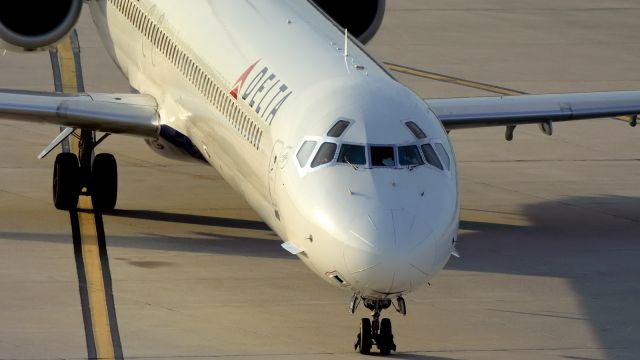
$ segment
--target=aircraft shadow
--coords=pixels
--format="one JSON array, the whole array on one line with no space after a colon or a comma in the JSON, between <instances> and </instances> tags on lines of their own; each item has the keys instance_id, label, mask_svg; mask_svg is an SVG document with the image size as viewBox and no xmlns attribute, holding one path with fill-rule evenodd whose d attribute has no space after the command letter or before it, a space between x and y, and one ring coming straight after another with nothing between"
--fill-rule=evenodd
<instances>
[{"instance_id":1,"label":"aircraft shadow","mask_svg":"<svg viewBox=\"0 0 640 360\"><path fill-rule=\"evenodd\" d=\"M137 235L109 235L108 224L106 230L107 243L109 247L114 247L168 251L218 254L224 255L271 258L290 260L297 260L297 257L290 254L280 246L281 241L232 235L200 232L194 232L192 236L181 236L152 233ZM0 238L19 241L27 241L61 243L72 243L71 234L30 233L26 232L0 232Z\"/></svg>"},{"instance_id":2,"label":"aircraft shadow","mask_svg":"<svg viewBox=\"0 0 640 360\"><path fill-rule=\"evenodd\" d=\"M640 327L640 313L637 309L637 301L640 297L640 260L640 197L596 196L592 197L569 197L562 200L535 204L522 208L530 226L516 226L474 222L461 222L461 232L458 247L463 259L451 259L446 269L466 271L562 278L568 280L579 298L586 315L546 312L538 314L513 312L515 316L529 316L554 317L588 322L599 342L592 347L603 349L609 359L628 358L637 358L640 350L637 340L637 331ZM508 311L508 309L488 309L494 311Z\"/></svg>"},{"instance_id":3,"label":"aircraft shadow","mask_svg":"<svg viewBox=\"0 0 640 360\"><path fill-rule=\"evenodd\" d=\"M298 259L281 248L281 242L264 222L259 221L219 217L148 210L129 210L119 209L103 214L104 217L112 217L127 218L193 225L209 226L215 228L266 231L274 240L256 237L232 235L231 234L212 231L208 232L196 231L192 232L193 237L151 233L132 239L128 237L108 236L110 246L115 246L144 248L160 250L181 251L204 253L208 252L217 254L274 258L291 259Z\"/></svg>"},{"instance_id":4,"label":"aircraft shadow","mask_svg":"<svg viewBox=\"0 0 640 360\"><path fill-rule=\"evenodd\" d=\"M187 214L172 213L160 211L146 210L121 210L117 209L104 214L106 216L141 219L177 223L231 228L253 230L261 230L270 231L270 228L264 222L258 221L247 220L207 216Z\"/></svg>"}]
</instances>

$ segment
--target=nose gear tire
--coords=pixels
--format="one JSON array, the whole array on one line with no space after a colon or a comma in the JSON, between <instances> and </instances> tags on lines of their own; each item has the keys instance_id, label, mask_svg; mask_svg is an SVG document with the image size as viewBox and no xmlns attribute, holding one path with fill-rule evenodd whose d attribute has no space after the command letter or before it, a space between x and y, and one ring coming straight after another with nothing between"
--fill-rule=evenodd
<instances>
[{"instance_id":1,"label":"nose gear tire","mask_svg":"<svg viewBox=\"0 0 640 360\"><path fill-rule=\"evenodd\" d=\"M380 355L389 355L391 352L396 350L396 346L393 340L392 327L390 319L386 318L382 318L380 325L380 329L376 343L380 351Z\"/></svg>"},{"instance_id":2,"label":"nose gear tire","mask_svg":"<svg viewBox=\"0 0 640 360\"><path fill-rule=\"evenodd\" d=\"M359 353L365 355L370 354L370 351L373 344L372 338L371 323L370 319L366 318L361 318L360 332L357 337L356 347L359 348Z\"/></svg>"}]
</instances>

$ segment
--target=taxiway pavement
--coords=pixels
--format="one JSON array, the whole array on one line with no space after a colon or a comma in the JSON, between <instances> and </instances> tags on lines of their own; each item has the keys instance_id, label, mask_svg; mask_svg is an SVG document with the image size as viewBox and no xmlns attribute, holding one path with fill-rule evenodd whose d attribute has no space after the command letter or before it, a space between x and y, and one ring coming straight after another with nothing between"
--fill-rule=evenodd
<instances>
[{"instance_id":1,"label":"taxiway pavement","mask_svg":"<svg viewBox=\"0 0 640 360\"><path fill-rule=\"evenodd\" d=\"M453 259L431 285L407 296L408 316L391 313L398 351L394 359L636 359L640 357L640 261L640 130L617 120L605 119L556 125L554 137L546 137L534 126L518 127L513 142L505 142L503 128L458 131L451 134L461 174L462 228L459 244L462 259ZM121 189L117 212L104 218L119 333L125 358L174 359L221 358L244 359L362 359L352 351L359 317L368 315L362 307L354 317L346 311L349 295L324 283L280 247L280 241L210 167L166 160L155 155L138 139L113 136L100 149L117 155ZM387 17L379 34L368 47L380 60L533 93L640 89L640 5L637 1L554 0L389 0ZM50 195L53 156L39 162L34 156L56 135L56 127L2 121L0 125L0 359L86 359L87 353L68 213L54 210ZM88 91L127 92L129 87L104 51L86 12L79 26L86 86ZM49 91L53 87L48 54L7 54L0 57L0 87ZM488 92L398 73L398 78L424 97L477 96Z\"/></svg>"}]
</instances>

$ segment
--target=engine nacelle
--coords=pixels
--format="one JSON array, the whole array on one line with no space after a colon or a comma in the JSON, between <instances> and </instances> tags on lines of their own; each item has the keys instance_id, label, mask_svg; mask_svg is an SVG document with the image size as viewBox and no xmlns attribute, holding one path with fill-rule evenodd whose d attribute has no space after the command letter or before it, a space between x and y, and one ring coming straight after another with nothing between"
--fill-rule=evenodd
<instances>
[{"instance_id":1,"label":"engine nacelle","mask_svg":"<svg viewBox=\"0 0 640 360\"><path fill-rule=\"evenodd\" d=\"M373 38L381 26L385 11L385 0L313 0L313 2L338 24L347 30L362 43L365 44Z\"/></svg>"},{"instance_id":2,"label":"engine nacelle","mask_svg":"<svg viewBox=\"0 0 640 360\"><path fill-rule=\"evenodd\" d=\"M43 50L54 45L65 37L76 25L82 9L82 0L52 0L46 1L21 0L17 1L4 1L0 3L0 48L17 52Z\"/></svg>"}]
</instances>

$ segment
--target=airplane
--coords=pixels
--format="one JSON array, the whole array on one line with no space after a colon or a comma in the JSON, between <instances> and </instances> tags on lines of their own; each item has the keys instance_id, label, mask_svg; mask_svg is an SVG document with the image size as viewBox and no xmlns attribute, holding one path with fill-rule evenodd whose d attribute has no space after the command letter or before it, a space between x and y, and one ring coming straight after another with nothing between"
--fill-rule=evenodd
<instances>
[{"instance_id":1,"label":"airplane","mask_svg":"<svg viewBox=\"0 0 640 360\"><path fill-rule=\"evenodd\" d=\"M169 0L86 0L96 27L110 56L135 90L132 94L77 93L71 94L0 90L0 116L5 119L54 124L65 127L40 156L46 156L76 130L81 132L80 156L65 151L57 155L54 166L53 203L60 210L75 209L84 187L97 211L114 210L117 199L117 164L113 155L93 152L110 133L141 137L158 154L174 159L199 162L212 166L247 202L283 241L283 247L304 262L320 278L353 294L349 307L354 314L360 303L372 312L370 318L362 318L354 349L368 355L375 345L384 356L396 350L390 319L380 319L383 310L393 307L404 316L407 311L404 296L428 283L457 252L455 248L459 223L458 171L448 133L453 130L504 125L506 140L512 140L516 126L537 123L544 134L552 135L554 122L628 115L635 126L640 109L640 91L630 91L424 100L401 83L363 47L379 30L385 11L385 0L340 2L328 0L192 0L186 3ZM11 51L28 52L53 48L74 29L84 2L80 0L38 3L18 2L0 12L0 48ZM104 134L98 140L93 132Z\"/></svg>"}]
</instances>

